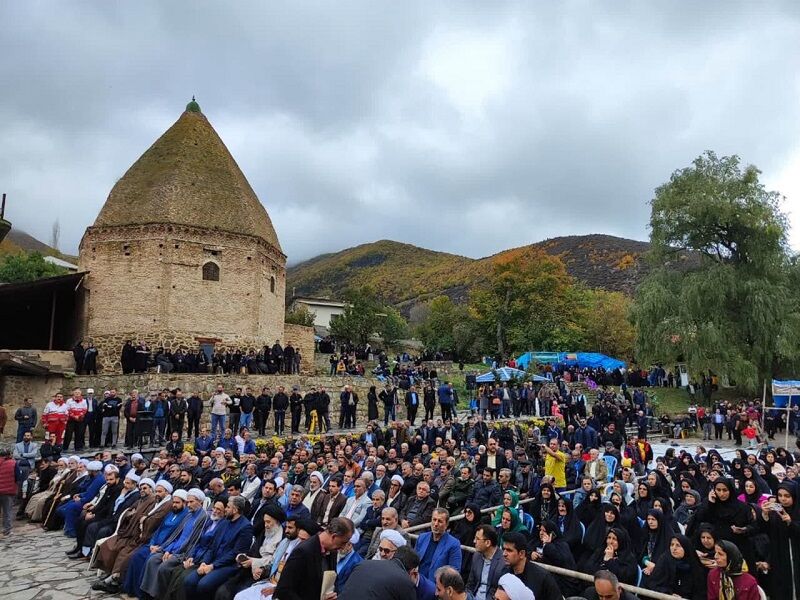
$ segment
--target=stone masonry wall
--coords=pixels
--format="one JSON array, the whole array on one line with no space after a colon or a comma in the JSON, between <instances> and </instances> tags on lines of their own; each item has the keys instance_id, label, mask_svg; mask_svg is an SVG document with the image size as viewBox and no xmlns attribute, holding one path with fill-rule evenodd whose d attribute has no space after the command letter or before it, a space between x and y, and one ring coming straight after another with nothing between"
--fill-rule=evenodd
<instances>
[{"instance_id":1,"label":"stone masonry wall","mask_svg":"<svg viewBox=\"0 0 800 600\"><path fill-rule=\"evenodd\" d=\"M43 377L11 376L0 377L0 400L10 416L6 434L17 431L12 416L25 397L31 397L40 416L48 400L58 391L68 395L74 387L80 387L84 392L88 388L94 388L96 396L101 396L104 390L116 388L119 395L124 397L131 389L138 389L140 394L153 390L180 387L186 396L193 391L199 391L204 400L208 399L218 383L222 383L229 394L238 386L251 388L254 395L258 395L264 386L269 386L274 393L278 385L285 385L288 394L295 385L304 393L312 386L323 386L331 397L330 414L331 422L338 424L339 412L339 395L344 385L352 385L359 397L357 409L359 426L364 426L367 412L367 393L371 384L380 388L382 384L376 380L361 378L296 375L234 375L162 374L149 373L130 375L115 374L109 375L67 377L63 376ZM209 409L205 406L202 423L210 422ZM405 417L405 410L401 405L398 418ZM37 438L43 434L41 427L37 427ZM273 423L271 419L269 427L272 432Z\"/></svg>"},{"instance_id":2,"label":"stone masonry wall","mask_svg":"<svg viewBox=\"0 0 800 600\"><path fill-rule=\"evenodd\" d=\"M90 272L84 282L87 295L84 336L110 347L101 356L105 367L110 358L117 362L123 339L162 338L165 343L184 344L187 337L215 338L230 343L243 339L258 340L260 345L282 338L285 296L285 257L269 244L255 237L185 226L143 225L122 227L93 227L88 229L81 243L79 262L81 269ZM210 262L219 267L219 281L203 280L203 265ZM196 342L192 338L189 347L196 348Z\"/></svg>"},{"instance_id":3,"label":"stone masonry wall","mask_svg":"<svg viewBox=\"0 0 800 600\"><path fill-rule=\"evenodd\" d=\"M315 347L314 336L314 328L293 324L285 323L284 328L283 345L290 343L295 349L300 351L301 355L301 373L308 374L314 374L314 361Z\"/></svg>"},{"instance_id":4,"label":"stone masonry wall","mask_svg":"<svg viewBox=\"0 0 800 600\"><path fill-rule=\"evenodd\" d=\"M141 335L134 332L122 332L114 334L100 335L91 338L99 352L98 369L101 373L121 373L120 354L125 341L145 341L152 352L161 347L168 351L174 352L179 349L189 350L195 352L199 347L198 339L218 339L214 348L222 351L238 349L253 349L257 351L265 345L272 346L274 339L257 339L247 336L227 336L223 339L207 337L200 332L157 331ZM284 334L280 337L283 345L290 341L294 347L301 349L301 372L312 373L315 347L313 328L289 324L285 324Z\"/></svg>"}]
</instances>

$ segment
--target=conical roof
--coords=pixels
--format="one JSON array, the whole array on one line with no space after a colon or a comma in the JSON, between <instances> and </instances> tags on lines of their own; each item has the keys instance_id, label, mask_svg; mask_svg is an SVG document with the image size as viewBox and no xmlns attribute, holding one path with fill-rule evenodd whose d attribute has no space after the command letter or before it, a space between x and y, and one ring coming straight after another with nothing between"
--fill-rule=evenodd
<instances>
[{"instance_id":1,"label":"conical roof","mask_svg":"<svg viewBox=\"0 0 800 600\"><path fill-rule=\"evenodd\" d=\"M95 222L95 226L120 226L150 224L168 224L193 226L255 236L263 239L281 251L277 236L268 214L220 137L200 110L199 105L193 100L182 115L128 170L112 189Z\"/></svg>"}]
</instances>

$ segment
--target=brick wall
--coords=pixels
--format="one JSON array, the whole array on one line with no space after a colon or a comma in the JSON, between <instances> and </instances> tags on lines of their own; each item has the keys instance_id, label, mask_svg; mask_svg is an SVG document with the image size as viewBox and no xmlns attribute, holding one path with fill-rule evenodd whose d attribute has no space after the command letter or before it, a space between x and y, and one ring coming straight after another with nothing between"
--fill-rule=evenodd
<instances>
[{"instance_id":1,"label":"brick wall","mask_svg":"<svg viewBox=\"0 0 800 600\"><path fill-rule=\"evenodd\" d=\"M314 328L293 324L285 323L284 328L283 345L290 343L295 349L300 351L301 355L301 373L306 374L314 374L314 357L315 351L314 332Z\"/></svg>"},{"instance_id":2,"label":"brick wall","mask_svg":"<svg viewBox=\"0 0 800 600\"><path fill-rule=\"evenodd\" d=\"M112 367L117 360L123 339L157 339L169 344L183 344L187 336L192 343L187 347L196 348L194 337L216 338L229 342L246 339L270 342L282 338L285 296L285 257L265 241L255 237L185 226L144 225L120 227L90 227L81 241L79 267L90 272L84 283L88 294L83 336L106 346L101 357L104 366ZM203 280L202 269L208 261L219 266L219 281Z\"/></svg>"}]
</instances>

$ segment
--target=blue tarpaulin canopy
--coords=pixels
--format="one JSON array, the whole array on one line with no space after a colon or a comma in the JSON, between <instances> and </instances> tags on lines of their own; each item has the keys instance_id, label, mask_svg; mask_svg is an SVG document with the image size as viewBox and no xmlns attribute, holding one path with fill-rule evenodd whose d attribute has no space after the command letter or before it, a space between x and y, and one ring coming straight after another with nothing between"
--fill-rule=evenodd
<instances>
[{"instance_id":1,"label":"blue tarpaulin canopy","mask_svg":"<svg viewBox=\"0 0 800 600\"><path fill-rule=\"evenodd\" d=\"M531 362L543 364L563 364L572 366L576 365L580 368L603 368L608 371L625 367L625 362L615 358L599 353L563 352L559 353L555 352L527 352L519 357L516 361L517 365L526 369Z\"/></svg>"},{"instance_id":2,"label":"blue tarpaulin canopy","mask_svg":"<svg viewBox=\"0 0 800 600\"><path fill-rule=\"evenodd\" d=\"M794 380L772 380L772 389L774 406L780 408L784 408L788 406L800 404L800 381Z\"/></svg>"},{"instance_id":3,"label":"blue tarpaulin canopy","mask_svg":"<svg viewBox=\"0 0 800 600\"><path fill-rule=\"evenodd\" d=\"M479 383L490 383L494 382L498 379L501 381L508 381L512 379L523 379L527 376L525 371L508 367L502 367L492 371L490 371L479 376L475 379ZM531 381L550 381L547 379L534 374Z\"/></svg>"}]
</instances>

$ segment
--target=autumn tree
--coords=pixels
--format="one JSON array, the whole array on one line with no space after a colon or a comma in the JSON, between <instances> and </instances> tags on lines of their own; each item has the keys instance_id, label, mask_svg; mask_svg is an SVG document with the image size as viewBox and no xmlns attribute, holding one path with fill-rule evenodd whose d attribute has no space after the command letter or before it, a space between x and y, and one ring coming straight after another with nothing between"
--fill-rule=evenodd
<instances>
[{"instance_id":1,"label":"autumn tree","mask_svg":"<svg viewBox=\"0 0 800 600\"><path fill-rule=\"evenodd\" d=\"M798 267L787 247L787 220L780 210L781 195L767 190L759 180L760 171L755 166L742 166L738 156L718 157L712 152L706 152L689 167L676 171L668 182L658 188L651 203L651 240L653 269L638 290L632 313L636 329L636 350L638 362L672 362L682 357L694 374L710 369L720 375L726 375L746 390L752 391L780 370L797 364L800 353L800 310L797 291Z\"/></svg>"},{"instance_id":2,"label":"autumn tree","mask_svg":"<svg viewBox=\"0 0 800 600\"><path fill-rule=\"evenodd\" d=\"M466 306L455 304L450 297L444 295L433 298L426 306L426 311L416 331L428 350L435 351L451 352L455 357L467 358L475 354L476 330L475 324Z\"/></svg>"},{"instance_id":3,"label":"autumn tree","mask_svg":"<svg viewBox=\"0 0 800 600\"><path fill-rule=\"evenodd\" d=\"M496 263L493 271L485 284L471 293L469 308L487 349L492 347L504 360L513 352L531 349L550 350L561 350L574 347L583 338L576 318L580 297L561 259L537 250L533 250L524 256Z\"/></svg>"},{"instance_id":4,"label":"autumn tree","mask_svg":"<svg viewBox=\"0 0 800 600\"><path fill-rule=\"evenodd\" d=\"M632 302L628 296L619 292L612 292L601 290L585 290L584 301L579 321L584 340L583 347L589 350L598 352L627 361L631 360L634 355L635 330L629 318Z\"/></svg>"}]
</instances>

